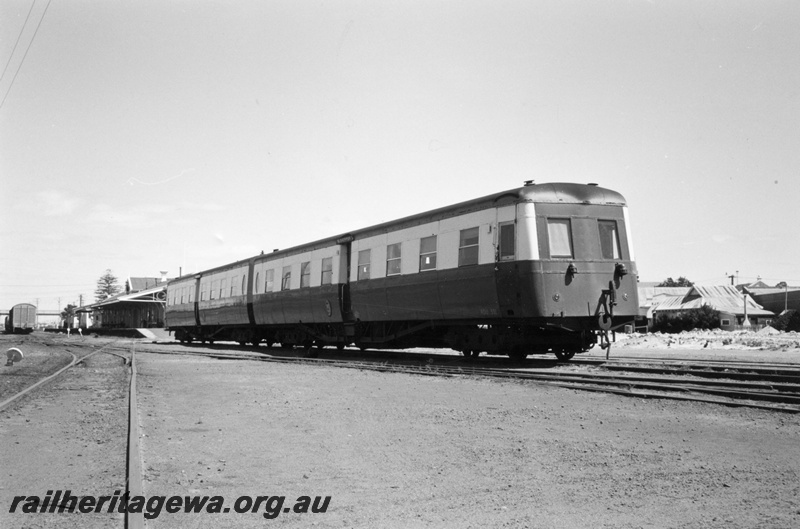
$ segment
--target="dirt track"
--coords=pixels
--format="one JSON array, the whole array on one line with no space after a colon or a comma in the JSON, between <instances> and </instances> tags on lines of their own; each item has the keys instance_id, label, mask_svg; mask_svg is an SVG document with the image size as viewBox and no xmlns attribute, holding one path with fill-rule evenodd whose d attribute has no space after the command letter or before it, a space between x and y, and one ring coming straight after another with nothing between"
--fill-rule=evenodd
<instances>
[{"instance_id":1,"label":"dirt track","mask_svg":"<svg viewBox=\"0 0 800 529\"><path fill-rule=\"evenodd\" d=\"M797 416L703 404L637 399L510 382L384 374L320 367L224 361L193 357L146 354L147 344L137 344L146 494L222 496L230 503L240 496L283 495L289 507L298 496L332 496L326 513L283 513L268 521L260 513L160 514L148 527L431 527L800 527L800 421ZM115 444L96 442L85 469L79 473L67 464L78 457L68 452L90 448L84 440L100 431L116 436L107 413L59 430L51 430L75 415L54 413L68 390L57 386L0 416L3 439L35 444L47 430L62 436L57 457L26 454L13 447L0 456L3 475L0 524L4 527L63 527L65 519L79 527L87 515L8 515L9 497L15 494L44 494L45 489L66 486L86 494L110 494L118 483L92 465L112 466ZM84 369L70 385L97 397L114 395L122 381L118 374L99 377ZM114 408L118 397L86 400L93 410Z\"/></svg>"}]
</instances>

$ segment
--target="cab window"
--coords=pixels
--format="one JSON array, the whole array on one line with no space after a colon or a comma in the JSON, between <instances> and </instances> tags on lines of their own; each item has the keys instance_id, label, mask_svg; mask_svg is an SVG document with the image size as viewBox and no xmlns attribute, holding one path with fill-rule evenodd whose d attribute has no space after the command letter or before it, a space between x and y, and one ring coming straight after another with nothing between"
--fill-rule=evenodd
<instances>
[{"instance_id":1,"label":"cab window","mask_svg":"<svg viewBox=\"0 0 800 529\"><path fill-rule=\"evenodd\" d=\"M598 220L598 223L601 251L603 259L620 259L621 257L619 239L619 235L616 221L612 220Z\"/></svg>"},{"instance_id":2,"label":"cab window","mask_svg":"<svg viewBox=\"0 0 800 529\"><path fill-rule=\"evenodd\" d=\"M547 219L548 237L550 253L550 257L573 258L573 247L571 233L571 224L569 219Z\"/></svg>"}]
</instances>

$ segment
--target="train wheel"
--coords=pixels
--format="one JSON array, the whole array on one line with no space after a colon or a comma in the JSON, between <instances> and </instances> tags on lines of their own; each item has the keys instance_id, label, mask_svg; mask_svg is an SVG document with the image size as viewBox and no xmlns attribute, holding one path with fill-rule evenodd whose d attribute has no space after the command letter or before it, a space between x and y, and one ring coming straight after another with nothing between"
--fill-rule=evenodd
<instances>
[{"instance_id":1,"label":"train wheel","mask_svg":"<svg viewBox=\"0 0 800 529\"><path fill-rule=\"evenodd\" d=\"M574 357L575 353L574 351L555 351L556 358L560 361L567 361Z\"/></svg>"}]
</instances>

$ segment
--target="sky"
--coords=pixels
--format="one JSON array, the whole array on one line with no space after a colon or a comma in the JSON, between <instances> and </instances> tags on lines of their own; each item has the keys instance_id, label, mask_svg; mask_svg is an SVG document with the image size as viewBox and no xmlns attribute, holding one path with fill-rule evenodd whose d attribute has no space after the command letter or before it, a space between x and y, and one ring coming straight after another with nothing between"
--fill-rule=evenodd
<instances>
[{"instance_id":1,"label":"sky","mask_svg":"<svg viewBox=\"0 0 800 529\"><path fill-rule=\"evenodd\" d=\"M751 0L459 1L90 0L2 0L0 8L0 234L0 310L25 301L50 310L93 300L97 280L108 268L120 279L189 273L520 186L524 181L596 183L622 193L628 201L640 280L655 281L683 276L700 284L722 285L735 273L740 283L757 280L800 286L800 11L800 2Z\"/></svg>"}]
</instances>

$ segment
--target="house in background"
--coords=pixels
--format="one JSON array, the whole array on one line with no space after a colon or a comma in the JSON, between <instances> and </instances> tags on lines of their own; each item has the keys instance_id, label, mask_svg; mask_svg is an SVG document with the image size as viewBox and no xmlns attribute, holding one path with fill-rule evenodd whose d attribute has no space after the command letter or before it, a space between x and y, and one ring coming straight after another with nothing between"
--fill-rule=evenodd
<instances>
[{"instance_id":1,"label":"house in background","mask_svg":"<svg viewBox=\"0 0 800 529\"><path fill-rule=\"evenodd\" d=\"M675 316L685 311L700 308L705 304L720 312L720 327L725 330L735 330L751 327L762 327L769 323L775 315L773 311L766 310L754 301L750 295L745 292L739 292L734 286L695 286L686 288L686 292L655 294L651 297L651 304L647 309L648 322L653 322L657 316Z\"/></svg>"},{"instance_id":2,"label":"house in background","mask_svg":"<svg viewBox=\"0 0 800 529\"><path fill-rule=\"evenodd\" d=\"M693 287L659 287L657 282L639 282L638 287L638 293L640 309L640 316L647 316L649 320L651 316L650 308L669 297L684 296L690 292Z\"/></svg>"}]
</instances>

